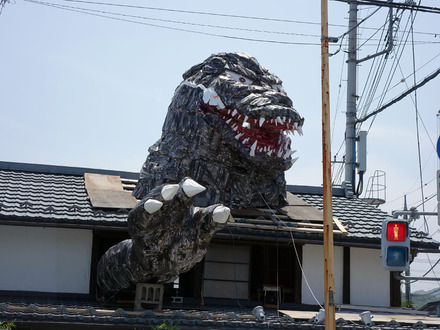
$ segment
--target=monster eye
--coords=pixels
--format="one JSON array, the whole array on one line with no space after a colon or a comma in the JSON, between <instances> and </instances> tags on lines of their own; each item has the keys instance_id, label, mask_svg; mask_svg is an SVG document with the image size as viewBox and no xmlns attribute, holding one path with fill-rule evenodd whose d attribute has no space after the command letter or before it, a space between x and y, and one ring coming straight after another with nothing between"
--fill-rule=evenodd
<instances>
[{"instance_id":1,"label":"monster eye","mask_svg":"<svg viewBox=\"0 0 440 330\"><path fill-rule=\"evenodd\" d=\"M234 80L239 83L247 85L251 85L253 82L252 80L244 76L239 74L232 71L226 70L226 74L228 78Z\"/></svg>"},{"instance_id":2,"label":"monster eye","mask_svg":"<svg viewBox=\"0 0 440 330\"><path fill-rule=\"evenodd\" d=\"M280 93L284 93L284 89L282 85L280 84L276 84L271 86L273 90Z\"/></svg>"}]
</instances>

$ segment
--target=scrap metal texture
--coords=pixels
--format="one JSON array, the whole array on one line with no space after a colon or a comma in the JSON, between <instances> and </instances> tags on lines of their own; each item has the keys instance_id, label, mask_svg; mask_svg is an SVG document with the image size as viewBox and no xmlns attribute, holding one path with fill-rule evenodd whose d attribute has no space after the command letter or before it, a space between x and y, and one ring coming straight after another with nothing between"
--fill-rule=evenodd
<instances>
[{"instance_id":1,"label":"scrap metal texture","mask_svg":"<svg viewBox=\"0 0 440 330\"><path fill-rule=\"evenodd\" d=\"M142 200L129 214L128 221L131 238L110 248L101 259L98 266L98 283L103 291L114 292L139 282L162 283L171 282L181 273L189 270L202 259L215 232L223 228L226 220L222 213L229 215L229 208L279 206L286 205L286 185L284 173L296 159L292 159L291 141L287 134L301 133L304 120L293 107L293 103L283 90L280 79L259 64L255 58L243 53L219 53L194 66L183 74L183 81L177 88L168 110L160 138L149 150L149 154L142 168L140 179L133 193L135 197ZM191 197L184 190L185 182L192 179L207 189ZM174 197L166 199L162 189L179 182L179 188Z\"/></svg>"}]
</instances>

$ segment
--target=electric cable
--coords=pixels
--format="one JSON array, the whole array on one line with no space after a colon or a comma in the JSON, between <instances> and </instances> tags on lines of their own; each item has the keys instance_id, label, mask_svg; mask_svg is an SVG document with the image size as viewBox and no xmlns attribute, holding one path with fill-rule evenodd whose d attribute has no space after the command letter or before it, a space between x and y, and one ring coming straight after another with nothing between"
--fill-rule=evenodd
<instances>
[{"instance_id":1,"label":"electric cable","mask_svg":"<svg viewBox=\"0 0 440 330\"><path fill-rule=\"evenodd\" d=\"M33 0L23 0L25 1L37 4L79 13L105 18L111 19L119 21L139 24L149 26L166 29L197 34L238 40L265 43L292 45L315 46L319 46L321 43L305 42L298 42L282 41L263 39L250 38L219 34L200 31L191 30L149 23L109 16L104 15L90 12L82 10L78 10L67 8L60 6Z\"/></svg>"},{"instance_id":2,"label":"electric cable","mask_svg":"<svg viewBox=\"0 0 440 330\"><path fill-rule=\"evenodd\" d=\"M422 200L422 209L425 213L424 192L423 182L422 161L421 156L420 137L419 126L418 105L417 88L414 92L415 117L416 129L417 146L418 162L420 183L420 187ZM416 70L415 55L414 43L412 43L412 53L413 77L413 83L415 87L417 84L415 70ZM413 30L415 15L413 17L413 11L412 8L410 12L411 18L411 24L410 29L412 41L414 41L414 36L412 32ZM429 227L427 223L426 217L427 216L423 215L425 226L426 232L429 233ZM419 4L420 6L421 0L419 0Z\"/></svg>"},{"instance_id":3,"label":"electric cable","mask_svg":"<svg viewBox=\"0 0 440 330\"><path fill-rule=\"evenodd\" d=\"M289 35L293 36L316 37L316 38L320 37L319 35L305 34L290 32L274 31L253 29L233 27L229 26L225 26L206 24L187 22L175 20L164 19L148 17L136 15L132 15L112 12L92 9L62 5L53 4L53 3L31 0L28 1L30 2L47 5L51 5L61 9L70 9L105 14L127 17L140 19L179 24L186 25L206 27L213 28L234 30L241 31L263 33L274 34Z\"/></svg>"}]
</instances>

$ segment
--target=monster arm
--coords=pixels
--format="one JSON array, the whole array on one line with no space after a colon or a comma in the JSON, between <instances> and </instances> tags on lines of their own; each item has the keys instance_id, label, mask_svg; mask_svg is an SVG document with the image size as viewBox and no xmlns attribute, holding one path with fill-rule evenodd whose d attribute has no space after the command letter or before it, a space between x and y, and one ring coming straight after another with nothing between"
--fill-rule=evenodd
<instances>
[{"instance_id":1,"label":"monster arm","mask_svg":"<svg viewBox=\"0 0 440 330\"><path fill-rule=\"evenodd\" d=\"M209 243L215 232L223 228L230 215L230 210L220 204L210 206L206 208L193 207L193 203L196 195L206 189L191 179L185 178L178 184L169 184L154 188L130 213L128 219L129 233L132 239L123 241L109 249L101 259L98 265L98 284L105 292L115 292L139 282L145 282L164 283L173 281L180 273L187 271L203 258Z\"/></svg>"}]
</instances>

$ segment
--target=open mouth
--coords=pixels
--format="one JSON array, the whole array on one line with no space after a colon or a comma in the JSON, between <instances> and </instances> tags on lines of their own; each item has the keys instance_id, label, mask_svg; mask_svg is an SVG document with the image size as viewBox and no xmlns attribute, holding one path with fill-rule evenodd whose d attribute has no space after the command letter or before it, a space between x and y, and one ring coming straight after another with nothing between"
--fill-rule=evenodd
<instances>
[{"instance_id":1,"label":"open mouth","mask_svg":"<svg viewBox=\"0 0 440 330\"><path fill-rule=\"evenodd\" d=\"M293 154L297 150L290 150L290 139L287 135L291 133L293 135L296 130L302 136L302 128L300 123L289 117L283 116L278 116L274 118L251 118L239 113L238 110L225 107L224 108L203 103L199 106L203 112L215 114L224 120L224 122L236 133L235 138L245 147L250 149L249 155L254 157L256 153L265 154L269 156L275 156L286 159Z\"/></svg>"}]
</instances>

